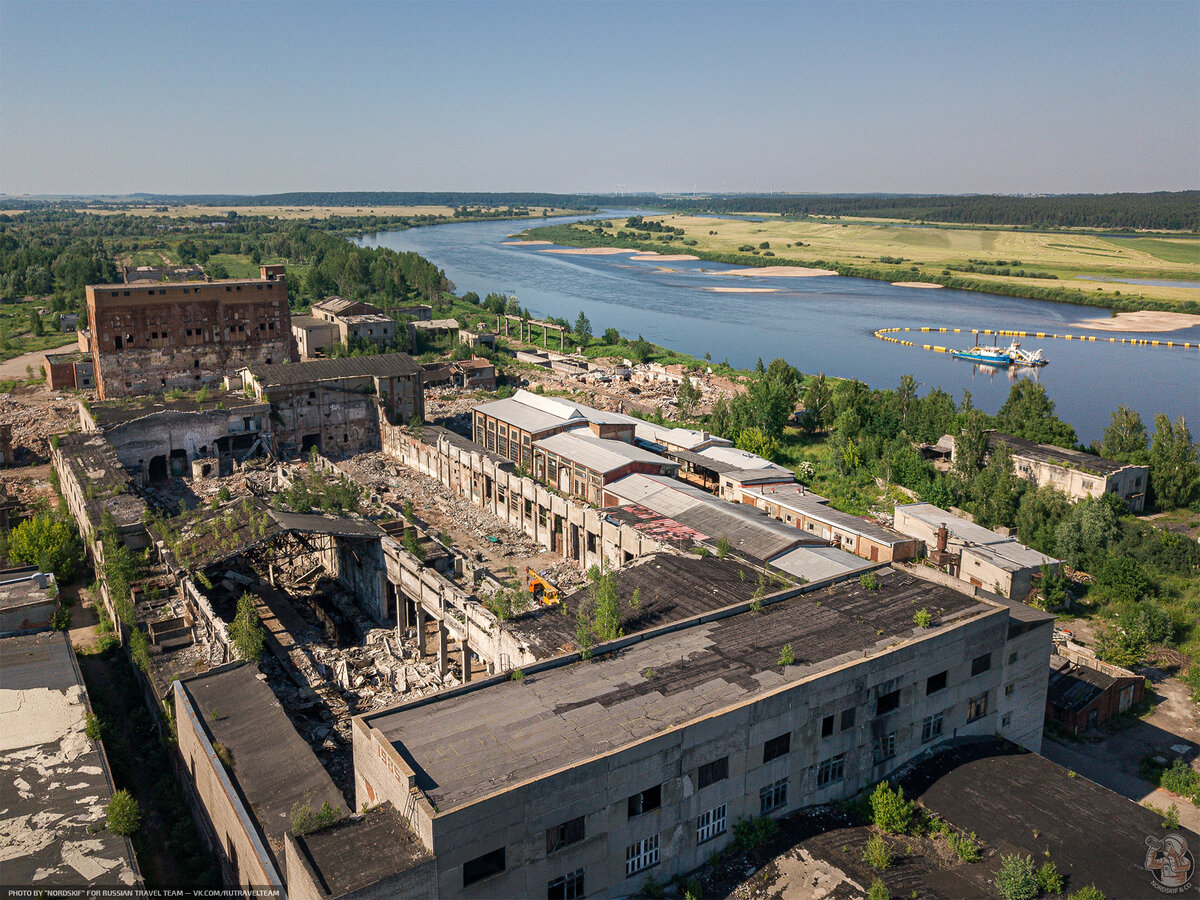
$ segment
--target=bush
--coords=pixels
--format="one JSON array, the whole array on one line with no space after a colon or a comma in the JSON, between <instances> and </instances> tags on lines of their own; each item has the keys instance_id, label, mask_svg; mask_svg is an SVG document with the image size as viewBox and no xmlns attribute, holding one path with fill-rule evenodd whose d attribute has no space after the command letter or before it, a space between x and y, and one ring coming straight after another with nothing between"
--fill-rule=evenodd
<instances>
[{"instance_id":1,"label":"bush","mask_svg":"<svg viewBox=\"0 0 1200 900\"><path fill-rule=\"evenodd\" d=\"M1057 895L1062 893L1064 888L1064 878L1058 871L1054 862L1048 860L1038 869L1036 877L1040 889L1045 893Z\"/></svg>"},{"instance_id":2,"label":"bush","mask_svg":"<svg viewBox=\"0 0 1200 900\"><path fill-rule=\"evenodd\" d=\"M297 801L292 807L289 813L292 834L297 836L309 834L329 827L339 821L341 814L326 801L318 811L313 811L308 801Z\"/></svg>"},{"instance_id":3,"label":"bush","mask_svg":"<svg viewBox=\"0 0 1200 900\"><path fill-rule=\"evenodd\" d=\"M780 653L779 665L784 667L793 665L795 662L794 652L791 644L785 644Z\"/></svg>"},{"instance_id":4,"label":"bush","mask_svg":"<svg viewBox=\"0 0 1200 900\"><path fill-rule=\"evenodd\" d=\"M1004 900L1031 900L1038 895L1040 888L1038 877L1034 869L1031 857L1013 854L1002 856L1000 868L995 877L996 889Z\"/></svg>"},{"instance_id":5,"label":"bush","mask_svg":"<svg viewBox=\"0 0 1200 900\"><path fill-rule=\"evenodd\" d=\"M894 792L885 780L877 786L870 796L870 803L873 823L885 833L900 834L906 833L911 823L915 804L904 799L903 789L898 786Z\"/></svg>"},{"instance_id":6,"label":"bush","mask_svg":"<svg viewBox=\"0 0 1200 900\"><path fill-rule=\"evenodd\" d=\"M860 576L859 582L862 587L867 590L877 590L881 587L878 577L874 571L870 571Z\"/></svg>"},{"instance_id":7,"label":"bush","mask_svg":"<svg viewBox=\"0 0 1200 900\"><path fill-rule=\"evenodd\" d=\"M877 834L871 836L864 848L862 856L864 862L873 869L881 872L889 868L893 860L892 854L888 844Z\"/></svg>"},{"instance_id":8,"label":"bush","mask_svg":"<svg viewBox=\"0 0 1200 900\"><path fill-rule=\"evenodd\" d=\"M980 858L980 845L974 832L967 834L951 832L948 837L949 844L961 861L969 863L977 862Z\"/></svg>"},{"instance_id":9,"label":"bush","mask_svg":"<svg viewBox=\"0 0 1200 900\"><path fill-rule=\"evenodd\" d=\"M1189 798L1200 805L1200 774L1194 770L1180 759L1176 759L1169 768L1163 771L1158 781L1159 785L1166 790L1178 795Z\"/></svg>"},{"instance_id":10,"label":"bush","mask_svg":"<svg viewBox=\"0 0 1200 900\"><path fill-rule=\"evenodd\" d=\"M241 658L255 662L261 659L264 637L264 630L252 596L247 592L243 592L238 602L234 621L229 624L228 631L236 649Z\"/></svg>"},{"instance_id":11,"label":"bush","mask_svg":"<svg viewBox=\"0 0 1200 900\"><path fill-rule=\"evenodd\" d=\"M1106 896L1094 884L1090 884L1069 895L1069 900L1106 900Z\"/></svg>"},{"instance_id":12,"label":"bush","mask_svg":"<svg viewBox=\"0 0 1200 900\"><path fill-rule=\"evenodd\" d=\"M868 891L867 900L891 900L890 892L883 881L877 878L872 881Z\"/></svg>"},{"instance_id":13,"label":"bush","mask_svg":"<svg viewBox=\"0 0 1200 900\"><path fill-rule=\"evenodd\" d=\"M775 820L769 817L740 817L734 827L734 843L740 850L752 850L764 844L772 838L778 831L778 825Z\"/></svg>"},{"instance_id":14,"label":"bush","mask_svg":"<svg viewBox=\"0 0 1200 900\"><path fill-rule=\"evenodd\" d=\"M914 615L913 619L914 623L917 627L924 628L930 627L932 620L932 615L926 608L920 608Z\"/></svg>"},{"instance_id":15,"label":"bush","mask_svg":"<svg viewBox=\"0 0 1200 900\"><path fill-rule=\"evenodd\" d=\"M106 815L106 826L109 832L118 836L130 836L139 829L141 822L140 808L136 799L124 788L115 792L105 809Z\"/></svg>"},{"instance_id":16,"label":"bush","mask_svg":"<svg viewBox=\"0 0 1200 900\"><path fill-rule=\"evenodd\" d=\"M55 630L61 631L65 631L69 629L71 624L71 614L69 610L64 607L60 606L52 614L49 621L50 627Z\"/></svg>"},{"instance_id":17,"label":"bush","mask_svg":"<svg viewBox=\"0 0 1200 900\"><path fill-rule=\"evenodd\" d=\"M99 718L95 713L89 712L86 717L85 733L88 739L97 742L101 740L102 732L102 726Z\"/></svg>"},{"instance_id":18,"label":"bush","mask_svg":"<svg viewBox=\"0 0 1200 900\"><path fill-rule=\"evenodd\" d=\"M699 878L693 876L687 880L684 889L684 900L702 900L703 896L703 888Z\"/></svg>"},{"instance_id":19,"label":"bush","mask_svg":"<svg viewBox=\"0 0 1200 900\"><path fill-rule=\"evenodd\" d=\"M10 565L34 565L44 572L52 572L60 585L70 583L83 557L83 547L75 523L50 515L40 515L24 521L11 530L8 537L8 557Z\"/></svg>"}]
</instances>

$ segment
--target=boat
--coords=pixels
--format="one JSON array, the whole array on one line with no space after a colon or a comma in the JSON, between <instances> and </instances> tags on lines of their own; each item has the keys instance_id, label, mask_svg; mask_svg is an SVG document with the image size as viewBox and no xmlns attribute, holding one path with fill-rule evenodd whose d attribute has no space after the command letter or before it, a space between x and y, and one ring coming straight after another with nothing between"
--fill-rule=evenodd
<instances>
[{"instance_id":1,"label":"boat","mask_svg":"<svg viewBox=\"0 0 1200 900\"><path fill-rule=\"evenodd\" d=\"M968 350L954 350L951 354L954 358L967 360L993 366L1006 367L1013 363L1007 349L992 348L977 346Z\"/></svg>"},{"instance_id":2,"label":"boat","mask_svg":"<svg viewBox=\"0 0 1200 900\"><path fill-rule=\"evenodd\" d=\"M1019 342L1014 341L1004 351L1009 357L1012 364L1020 366L1035 367L1045 366L1049 363L1042 355L1042 350L1030 351L1022 350Z\"/></svg>"}]
</instances>

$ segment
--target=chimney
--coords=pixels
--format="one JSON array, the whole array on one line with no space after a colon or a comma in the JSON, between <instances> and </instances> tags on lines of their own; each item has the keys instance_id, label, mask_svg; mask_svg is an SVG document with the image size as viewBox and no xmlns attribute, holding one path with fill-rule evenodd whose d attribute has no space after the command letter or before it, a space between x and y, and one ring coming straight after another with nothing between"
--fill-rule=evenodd
<instances>
[{"instance_id":1,"label":"chimney","mask_svg":"<svg viewBox=\"0 0 1200 900\"><path fill-rule=\"evenodd\" d=\"M947 548L948 536L948 530L944 523L939 526L937 533L937 541L936 548L938 551L945 552Z\"/></svg>"}]
</instances>

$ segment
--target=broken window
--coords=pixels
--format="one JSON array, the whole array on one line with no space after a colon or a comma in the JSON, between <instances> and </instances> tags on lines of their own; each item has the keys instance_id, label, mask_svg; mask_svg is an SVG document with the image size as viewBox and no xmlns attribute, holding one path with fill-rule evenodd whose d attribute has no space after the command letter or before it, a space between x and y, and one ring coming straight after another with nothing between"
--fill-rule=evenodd
<instances>
[{"instance_id":1,"label":"broken window","mask_svg":"<svg viewBox=\"0 0 1200 900\"><path fill-rule=\"evenodd\" d=\"M948 672L943 671L928 678L926 692L929 695L946 688Z\"/></svg>"},{"instance_id":2,"label":"broken window","mask_svg":"<svg viewBox=\"0 0 1200 900\"><path fill-rule=\"evenodd\" d=\"M580 868L548 882L547 891L547 900L576 900L585 896L584 885L584 869Z\"/></svg>"},{"instance_id":3,"label":"broken window","mask_svg":"<svg viewBox=\"0 0 1200 900\"><path fill-rule=\"evenodd\" d=\"M817 784L818 788L841 782L844 776L844 755L839 755L824 761L818 766L817 777Z\"/></svg>"},{"instance_id":4,"label":"broken window","mask_svg":"<svg viewBox=\"0 0 1200 900\"><path fill-rule=\"evenodd\" d=\"M760 814L763 815L786 806L787 802L788 784L789 779L785 777L760 789Z\"/></svg>"},{"instance_id":5,"label":"broken window","mask_svg":"<svg viewBox=\"0 0 1200 900\"><path fill-rule=\"evenodd\" d=\"M822 738L826 738L832 736L834 732L834 721L835 717L832 715L823 717L821 734Z\"/></svg>"},{"instance_id":6,"label":"broken window","mask_svg":"<svg viewBox=\"0 0 1200 900\"><path fill-rule=\"evenodd\" d=\"M503 847L463 863L463 888L471 884L501 872L505 871L505 849Z\"/></svg>"},{"instance_id":7,"label":"broken window","mask_svg":"<svg viewBox=\"0 0 1200 900\"><path fill-rule=\"evenodd\" d=\"M790 731L764 742L763 761L765 763L785 755L790 751Z\"/></svg>"},{"instance_id":8,"label":"broken window","mask_svg":"<svg viewBox=\"0 0 1200 900\"><path fill-rule=\"evenodd\" d=\"M697 776L699 789L728 778L728 755L712 762L699 766Z\"/></svg>"},{"instance_id":9,"label":"broken window","mask_svg":"<svg viewBox=\"0 0 1200 900\"><path fill-rule=\"evenodd\" d=\"M546 830L546 853L550 854L564 847L582 840L585 835L585 818L580 816Z\"/></svg>"},{"instance_id":10,"label":"broken window","mask_svg":"<svg viewBox=\"0 0 1200 900\"><path fill-rule=\"evenodd\" d=\"M922 725L922 743L927 743L942 735L943 726L943 713L939 712L924 718Z\"/></svg>"},{"instance_id":11,"label":"broken window","mask_svg":"<svg viewBox=\"0 0 1200 900\"><path fill-rule=\"evenodd\" d=\"M661 785L656 785L628 798L628 818L634 818L661 806Z\"/></svg>"},{"instance_id":12,"label":"broken window","mask_svg":"<svg viewBox=\"0 0 1200 900\"><path fill-rule=\"evenodd\" d=\"M899 708L901 691L895 690L881 696L877 699L876 714L878 716L889 713Z\"/></svg>"},{"instance_id":13,"label":"broken window","mask_svg":"<svg viewBox=\"0 0 1200 900\"><path fill-rule=\"evenodd\" d=\"M851 707L842 712L841 717L840 730L845 731L853 728L855 724L856 712L855 708Z\"/></svg>"},{"instance_id":14,"label":"broken window","mask_svg":"<svg viewBox=\"0 0 1200 900\"><path fill-rule=\"evenodd\" d=\"M976 676L990 670L991 666L991 653L989 652L973 659L971 669L971 675Z\"/></svg>"},{"instance_id":15,"label":"broken window","mask_svg":"<svg viewBox=\"0 0 1200 900\"><path fill-rule=\"evenodd\" d=\"M968 703L967 721L971 722L983 717L987 714L987 693L985 692L975 697L969 698Z\"/></svg>"},{"instance_id":16,"label":"broken window","mask_svg":"<svg viewBox=\"0 0 1200 900\"><path fill-rule=\"evenodd\" d=\"M875 740L873 747L874 762L877 764L885 760L892 758L896 755L896 732L893 731Z\"/></svg>"}]
</instances>

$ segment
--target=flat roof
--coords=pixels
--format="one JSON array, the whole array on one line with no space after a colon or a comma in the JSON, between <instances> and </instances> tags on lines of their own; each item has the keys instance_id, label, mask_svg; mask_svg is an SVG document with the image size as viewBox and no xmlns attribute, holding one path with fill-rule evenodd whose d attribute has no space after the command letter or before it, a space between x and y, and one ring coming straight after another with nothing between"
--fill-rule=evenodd
<instances>
[{"instance_id":1,"label":"flat roof","mask_svg":"<svg viewBox=\"0 0 1200 900\"><path fill-rule=\"evenodd\" d=\"M728 502L683 481L656 475L633 474L605 486L603 491L614 496L620 501L606 510L613 518L631 525L651 536L687 546L696 541L717 540L723 536L729 541L731 549L763 561L769 560L801 543L812 543L814 539L792 526L785 525L752 506Z\"/></svg>"},{"instance_id":2,"label":"flat roof","mask_svg":"<svg viewBox=\"0 0 1200 900\"><path fill-rule=\"evenodd\" d=\"M326 802L344 813L346 809L344 798L308 744L294 728L257 666L248 664L185 680L183 684L198 711L198 720L208 732L210 740L215 740L229 750L233 762L231 776L266 836L272 840L277 853L284 834L290 827L289 813L294 803L309 803L314 812Z\"/></svg>"},{"instance_id":3,"label":"flat roof","mask_svg":"<svg viewBox=\"0 0 1200 900\"><path fill-rule=\"evenodd\" d=\"M750 600L757 589L760 570L731 558L681 556L665 553L655 553L635 560L615 571L616 588L621 607L621 631L632 634ZM591 596L589 586L562 597L558 605L541 607L505 623L505 629L515 634L540 659L575 651L577 610ZM636 591L639 601L636 608L631 604ZM778 589L772 580L768 592Z\"/></svg>"},{"instance_id":4,"label":"flat roof","mask_svg":"<svg viewBox=\"0 0 1200 900\"><path fill-rule=\"evenodd\" d=\"M808 491L801 484L793 486L755 487L746 488L744 492L759 496L770 502L854 534L867 538L877 543L890 546L915 539L883 526L873 520L846 513L829 506L826 498Z\"/></svg>"},{"instance_id":5,"label":"flat roof","mask_svg":"<svg viewBox=\"0 0 1200 900\"><path fill-rule=\"evenodd\" d=\"M312 304L310 309L320 309L328 311L332 313L339 313L343 310L359 305L369 306L374 307L364 302L337 296L332 296L320 301Z\"/></svg>"},{"instance_id":6,"label":"flat roof","mask_svg":"<svg viewBox=\"0 0 1200 900\"><path fill-rule=\"evenodd\" d=\"M696 452L701 456L725 465L730 471L739 470L783 468L768 460L756 454L730 446L710 446Z\"/></svg>"},{"instance_id":7,"label":"flat roof","mask_svg":"<svg viewBox=\"0 0 1200 900\"><path fill-rule=\"evenodd\" d=\"M394 324L394 320L390 317L381 313L364 313L360 314L353 314L341 317L348 323L353 324L385 323Z\"/></svg>"},{"instance_id":8,"label":"flat roof","mask_svg":"<svg viewBox=\"0 0 1200 900\"><path fill-rule=\"evenodd\" d=\"M1038 443L1019 437L998 432L992 432L988 435L989 449L994 450L999 443L1006 444L1017 454L1055 465L1072 467L1097 475L1108 476L1127 468L1148 468L1144 466L1130 466L1123 463L1073 449Z\"/></svg>"},{"instance_id":9,"label":"flat roof","mask_svg":"<svg viewBox=\"0 0 1200 900\"><path fill-rule=\"evenodd\" d=\"M831 578L841 577L868 570L879 565L854 555L833 547L799 546L771 560L770 565L775 568L808 582L815 582Z\"/></svg>"},{"instance_id":10,"label":"flat roof","mask_svg":"<svg viewBox=\"0 0 1200 900\"><path fill-rule=\"evenodd\" d=\"M336 326L332 322L309 315L297 315L293 314L291 317L291 323L293 327L299 327L309 329L320 327L329 328L333 328Z\"/></svg>"},{"instance_id":11,"label":"flat roof","mask_svg":"<svg viewBox=\"0 0 1200 900\"><path fill-rule=\"evenodd\" d=\"M302 362L255 366L248 367L253 376L264 386L284 386L347 378L376 376L380 377L409 376L423 373L421 367L408 354L396 352L369 356L314 360Z\"/></svg>"},{"instance_id":12,"label":"flat roof","mask_svg":"<svg viewBox=\"0 0 1200 900\"><path fill-rule=\"evenodd\" d=\"M677 468L678 463L617 440L602 439L580 430L560 433L534 441L532 447L552 453L599 473L604 474L623 468L632 463L642 463Z\"/></svg>"},{"instance_id":13,"label":"flat roof","mask_svg":"<svg viewBox=\"0 0 1200 900\"><path fill-rule=\"evenodd\" d=\"M199 282L194 281L175 282L171 281L128 282L89 285L88 288L117 291L133 290L144 291L152 289L167 291L181 290L185 288L190 290L200 284L212 286L237 285L257 285L281 283L286 283L279 280L272 281L260 278L246 278L242 279L225 279Z\"/></svg>"},{"instance_id":14,"label":"flat roof","mask_svg":"<svg viewBox=\"0 0 1200 900\"><path fill-rule=\"evenodd\" d=\"M1024 569L1056 564L1058 560L1020 543L1012 538L988 545L966 547L962 551L982 557L998 567L1007 571L1019 571Z\"/></svg>"},{"instance_id":15,"label":"flat roof","mask_svg":"<svg viewBox=\"0 0 1200 900\"><path fill-rule=\"evenodd\" d=\"M55 599L55 581L52 573L40 573L36 567L26 567L19 569L7 570L0 573L0 609L11 610L24 606L44 603Z\"/></svg>"},{"instance_id":16,"label":"flat roof","mask_svg":"<svg viewBox=\"0 0 1200 900\"><path fill-rule=\"evenodd\" d=\"M374 884L432 858L389 801L323 830L295 838L301 854L313 868L322 886L330 898L336 898Z\"/></svg>"},{"instance_id":17,"label":"flat roof","mask_svg":"<svg viewBox=\"0 0 1200 900\"><path fill-rule=\"evenodd\" d=\"M46 361L53 365L86 361L92 363L92 358L91 354L76 350L67 352L49 353L44 354Z\"/></svg>"},{"instance_id":18,"label":"flat roof","mask_svg":"<svg viewBox=\"0 0 1200 900\"><path fill-rule=\"evenodd\" d=\"M209 398L199 402L193 394L173 399L160 395L150 395L125 399L91 402L86 409L99 429L106 429L158 414L173 413L216 415L227 417L237 411L256 407L263 411L269 411L270 404L234 391L209 391Z\"/></svg>"},{"instance_id":19,"label":"flat roof","mask_svg":"<svg viewBox=\"0 0 1200 900\"><path fill-rule=\"evenodd\" d=\"M432 319L430 320L419 320L407 323L411 327L428 330L451 330L459 328L459 323L457 319Z\"/></svg>"},{"instance_id":20,"label":"flat roof","mask_svg":"<svg viewBox=\"0 0 1200 900\"><path fill-rule=\"evenodd\" d=\"M936 529L944 524L950 534L967 543L986 546L1011 539L946 511L929 503L900 504L894 508L897 513L901 512Z\"/></svg>"},{"instance_id":21,"label":"flat roof","mask_svg":"<svg viewBox=\"0 0 1200 900\"><path fill-rule=\"evenodd\" d=\"M106 805L114 792L106 761L97 744L86 737L87 694L65 633L52 631L0 639L0 807L4 807L5 829L3 880L6 884L46 887L73 885L135 886L141 881L129 840L112 835L103 827Z\"/></svg>"},{"instance_id":22,"label":"flat roof","mask_svg":"<svg viewBox=\"0 0 1200 900\"><path fill-rule=\"evenodd\" d=\"M555 412L551 412L528 405L510 397L478 404L473 410L523 431L533 434L563 426L570 418ZM582 422L582 415L574 417Z\"/></svg>"},{"instance_id":23,"label":"flat roof","mask_svg":"<svg viewBox=\"0 0 1200 900\"><path fill-rule=\"evenodd\" d=\"M140 525L147 506L144 500L132 492L131 479L121 463L112 444L99 433L70 432L60 436L59 450L82 490L89 492L85 499L92 521L98 525L103 511L110 511L119 527Z\"/></svg>"},{"instance_id":24,"label":"flat roof","mask_svg":"<svg viewBox=\"0 0 1200 900\"><path fill-rule=\"evenodd\" d=\"M1076 664L1061 656L1052 655L1050 659L1050 673L1048 685L1047 703L1071 711L1081 711L1096 698L1117 683L1117 679L1097 669Z\"/></svg>"},{"instance_id":25,"label":"flat roof","mask_svg":"<svg viewBox=\"0 0 1200 900\"><path fill-rule=\"evenodd\" d=\"M1001 609L953 590L887 568L880 573L880 589L868 591L855 581L765 606L761 613L745 612L661 634L588 660L527 674L523 680L492 683L445 698L433 697L366 718L414 769L418 786L444 812L519 783L540 777L728 709L748 704L777 689L865 656L885 652L916 637L912 611L919 604L938 617L953 617L956 623ZM779 648L789 642L795 650L797 664L783 669L778 665Z\"/></svg>"}]
</instances>

